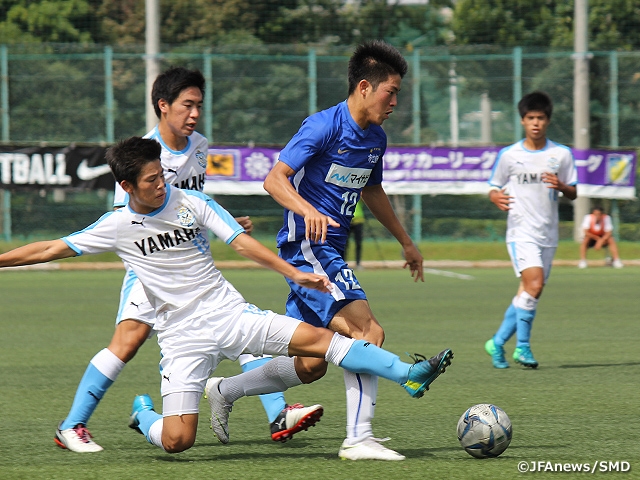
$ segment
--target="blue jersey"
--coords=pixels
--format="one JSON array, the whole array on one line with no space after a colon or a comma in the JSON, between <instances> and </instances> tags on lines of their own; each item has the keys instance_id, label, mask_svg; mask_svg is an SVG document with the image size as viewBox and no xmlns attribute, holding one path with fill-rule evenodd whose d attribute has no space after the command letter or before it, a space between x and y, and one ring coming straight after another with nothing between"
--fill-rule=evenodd
<instances>
[{"instance_id":1,"label":"blue jersey","mask_svg":"<svg viewBox=\"0 0 640 480\"><path fill-rule=\"evenodd\" d=\"M362 188L368 185L379 185L382 181L383 158L387 143L386 134L379 125L371 125L365 130L359 127L352 117L345 101L333 107L310 116L304 121L300 129L280 153L279 161L283 162L296 172L289 180L298 194L323 214L329 216L340 224L340 228L328 227L327 242L339 252L343 251L348 237L349 229ZM289 242L299 241L305 239L305 229L304 218L286 209L284 215L284 224L277 236L278 248Z\"/></svg>"}]
</instances>

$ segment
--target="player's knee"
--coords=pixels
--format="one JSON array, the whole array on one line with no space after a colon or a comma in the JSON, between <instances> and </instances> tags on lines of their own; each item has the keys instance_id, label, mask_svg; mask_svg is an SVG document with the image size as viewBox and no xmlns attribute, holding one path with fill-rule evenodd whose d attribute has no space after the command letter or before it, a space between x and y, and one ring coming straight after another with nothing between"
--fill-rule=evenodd
<instances>
[{"instance_id":1,"label":"player's knee","mask_svg":"<svg viewBox=\"0 0 640 480\"><path fill-rule=\"evenodd\" d=\"M126 363L132 359L136 354L138 350L146 340L149 334L150 327L142 323L134 321L124 321L117 325L116 331L108 347L119 359Z\"/></svg>"},{"instance_id":2,"label":"player's knee","mask_svg":"<svg viewBox=\"0 0 640 480\"><path fill-rule=\"evenodd\" d=\"M369 342L374 344L380 348L384 342L385 338L385 333L383 328L376 322L372 322L369 329L363 337L363 339Z\"/></svg>"},{"instance_id":3,"label":"player's knee","mask_svg":"<svg viewBox=\"0 0 640 480\"><path fill-rule=\"evenodd\" d=\"M526 289L525 289L529 294L535 298L539 298L541 294L544 287L544 283L543 279L537 279L531 282L530 282Z\"/></svg>"},{"instance_id":4,"label":"player's knee","mask_svg":"<svg viewBox=\"0 0 640 480\"><path fill-rule=\"evenodd\" d=\"M184 451L190 448L194 445L195 441L195 435L188 435L190 434L182 435L183 434L175 436L171 435L163 435L162 442L164 450L168 453L179 453Z\"/></svg>"},{"instance_id":5,"label":"player's knee","mask_svg":"<svg viewBox=\"0 0 640 480\"><path fill-rule=\"evenodd\" d=\"M299 378L304 384L308 384L318 380L324 376L327 371L328 363L324 361L317 359L298 357L296 357L295 368Z\"/></svg>"}]
</instances>

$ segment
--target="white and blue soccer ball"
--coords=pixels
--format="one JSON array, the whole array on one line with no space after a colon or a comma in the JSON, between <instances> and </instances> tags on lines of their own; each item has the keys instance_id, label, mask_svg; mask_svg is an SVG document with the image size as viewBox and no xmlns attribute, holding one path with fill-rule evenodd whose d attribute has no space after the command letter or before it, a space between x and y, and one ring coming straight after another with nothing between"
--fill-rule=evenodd
<instances>
[{"instance_id":1,"label":"white and blue soccer ball","mask_svg":"<svg viewBox=\"0 0 640 480\"><path fill-rule=\"evenodd\" d=\"M457 425L457 435L461 445L467 453L477 458L497 457L506 450L512 440L512 427L510 419L502 409L492 404L478 404L469 408L460 418Z\"/></svg>"}]
</instances>

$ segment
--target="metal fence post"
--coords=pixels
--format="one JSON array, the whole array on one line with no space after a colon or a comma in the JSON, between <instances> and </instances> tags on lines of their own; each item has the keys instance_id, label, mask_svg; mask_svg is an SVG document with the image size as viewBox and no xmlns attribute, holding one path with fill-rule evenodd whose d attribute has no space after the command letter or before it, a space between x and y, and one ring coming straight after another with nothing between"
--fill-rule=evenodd
<instances>
[{"instance_id":1,"label":"metal fence post","mask_svg":"<svg viewBox=\"0 0 640 480\"><path fill-rule=\"evenodd\" d=\"M420 54L419 49L414 49L413 56L412 96L413 128L413 141L414 145L420 145L421 141L421 96L420 67ZM412 236L414 243L418 243L422 237L422 232L421 223L422 219L421 198L421 194L413 194L413 201L412 214L413 219L412 226Z\"/></svg>"},{"instance_id":2,"label":"metal fence post","mask_svg":"<svg viewBox=\"0 0 640 480\"><path fill-rule=\"evenodd\" d=\"M106 46L104 50L105 89L105 113L106 135L106 142L110 144L114 142L114 117L113 84L113 67L112 63L113 57L113 52L112 47Z\"/></svg>"},{"instance_id":3,"label":"metal fence post","mask_svg":"<svg viewBox=\"0 0 640 480\"><path fill-rule=\"evenodd\" d=\"M309 87L308 97L309 107L308 114L311 115L317 112L317 64L316 51L314 48L310 48L308 54L308 89Z\"/></svg>"},{"instance_id":4,"label":"metal fence post","mask_svg":"<svg viewBox=\"0 0 640 480\"><path fill-rule=\"evenodd\" d=\"M8 50L6 45L2 45L0 48L0 73L1 81L0 90L0 108L2 112L2 141L7 142L10 140L10 123L9 108L8 67Z\"/></svg>"},{"instance_id":5,"label":"metal fence post","mask_svg":"<svg viewBox=\"0 0 640 480\"><path fill-rule=\"evenodd\" d=\"M4 240L9 243L12 239L12 230L11 207L11 190L5 189L2 196L3 222L3 226Z\"/></svg>"},{"instance_id":6,"label":"metal fence post","mask_svg":"<svg viewBox=\"0 0 640 480\"><path fill-rule=\"evenodd\" d=\"M610 146L616 149L619 145L619 127L618 82L618 56L617 51L612 51L609 56L610 60L610 87L609 91L610 95L609 104L610 134ZM620 241L620 222L619 209L617 199L612 199L611 204L611 209L610 213L613 225L613 236L616 241Z\"/></svg>"},{"instance_id":7,"label":"metal fence post","mask_svg":"<svg viewBox=\"0 0 640 480\"><path fill-rule=\"evenodd\" d=\"M514 112L513 116L514 128L514 142L519 141L522 137L522 128L521 121L518 109L518 103L522 97L522 47L515 47L513 50L513 104Z\"/></svg>"},{"instance_id":8,"label":"metal fence post","mask_svg":"<svg viewBox=\"0 0 640 480\"><path fill-rule=\"evenodd\" d=\"M213 143L213 97L212 90L213 86L212 73L212 54L208 50L204 55L204 75L207 88L205 88L204 101L204 133L210 145Z\"/></svg>"}]
</instances>

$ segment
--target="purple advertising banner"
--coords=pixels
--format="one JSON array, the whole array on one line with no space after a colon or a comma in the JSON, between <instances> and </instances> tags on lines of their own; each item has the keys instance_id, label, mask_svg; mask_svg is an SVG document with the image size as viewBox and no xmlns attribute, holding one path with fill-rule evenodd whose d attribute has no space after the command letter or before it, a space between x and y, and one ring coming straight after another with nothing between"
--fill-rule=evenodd
<instances>
[{"instance_id":1,"label":"purple advertising banner","mask_svg":"<svg viewBox=\"0 0 640 480\"><path fill-rule=\"evenodd\" d=\"M388 194L485 194L488 189L487 182L501 147L467 147L463 148L429 147L388 147L384 157L384 187ZM66 147L3 147L0 151L0 188L50 188L113 189L114 181L104 158L105 147L81 147L70 145ZM249 194L266 195L262 185L266 176L279 157L280 149L256 147L210 147L208 152L205 193L243 195ZM635 185L637 158L636 151L574 150L579 182L577 194L589 197L631 199L636 196Z\"/></svg>"},{"instance_id":2,"label":"purple advertising banner","mask_svg":"<svg viewBox=\"0 0 640 480\"><path fill-rule=\"evenodd\" d=\"M384 187L388 194L485 194L488 189L487 183L501 147L467 147L463 148L429 147L388 147L384 157ZM266 194L262 186L265 177L278 158L279 149L263 148L228 147L224 148L210 147L208 156L206 193L215 194ZM635 198L635 175L637 163L636 151L574 150L579 181L579 194L592 197L611 198Z\"/></svg>"}]
</instances>

